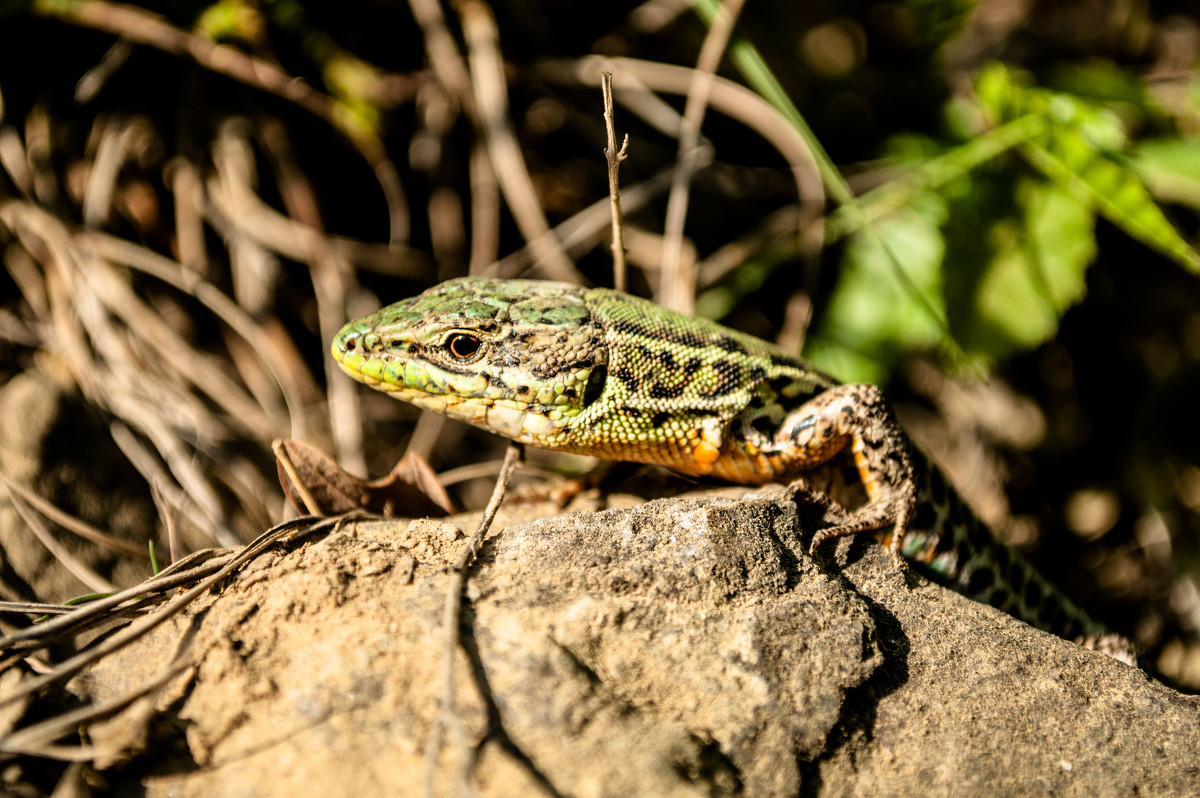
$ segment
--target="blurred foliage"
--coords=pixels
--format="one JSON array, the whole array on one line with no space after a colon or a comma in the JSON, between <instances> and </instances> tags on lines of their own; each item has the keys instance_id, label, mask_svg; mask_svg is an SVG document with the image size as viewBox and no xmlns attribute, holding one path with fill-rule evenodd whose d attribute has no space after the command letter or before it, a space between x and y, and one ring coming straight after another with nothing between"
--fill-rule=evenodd
<instances>
[{"instance_id":1,"label":"blurred foliage","mask_svg":"<svg viewBox=\"0 0 1200 798\"><path fill-rule=\"evenodd\" d=\"M891 143L892 161L910 170L897 181L916 187L901 201L887 199L903 208L876 222L880 237L891 245L891 255L875 240L860 233L846 249L839 284L827 307L824 322L810 343L809 356L848 379L883 380L899 357L937 344L942 336L934 313L943 314L952 343L974 366L987 370L1018 351L1031 349L1054 336L1060 317L1084 295L1086 270L1097 254L1095 217L1099 215L1147 246L1194 273L1200 273L1200 255L1174 227L1141 175L1176 175L1176 168L1200 157L1200 140L1177 130L1136 147L1134 137L1138 130L1172 128L1174 122L1151 102L1139 81L1107 64L1066 70L1064 83L1099 90L1090 95L1030 87L1030 79L992 61L976 74L971 91L951 98L944 111L946 137L939 139L911 134L898 135ZM978 140L1008 124L1015 131L982 162L977 158Z\"/></svg>"}]
</instances>

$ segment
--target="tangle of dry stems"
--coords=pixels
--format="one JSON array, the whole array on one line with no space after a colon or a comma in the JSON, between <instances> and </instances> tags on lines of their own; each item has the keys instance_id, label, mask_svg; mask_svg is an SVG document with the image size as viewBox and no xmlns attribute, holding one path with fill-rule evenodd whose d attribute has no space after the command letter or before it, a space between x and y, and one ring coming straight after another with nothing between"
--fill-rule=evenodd
<instances>
[{"instance_id":1,"label":"tangle of dry stems","mask_svg":"<svg viewBox=\"0 0 1200 798\"><path fill-rule=\"evenodd\" d=\"M326 522L289 521L236 553L214 553L208 546L236 547L285 513L267 452L273 438L315 439L333 445L344 465L366 473L360 397L348 380L334 379L326 357L319 376L288 328L295 322L280 305L280 285L301 280L310 285L314 339L327 342L343 321L380 302L357 281L361 271L428 284L436 265L457 258L473 271L512 276L532 270L557 279L582 280L574 261L602 244L610 223L607 197L550 227L512 118L499 30L487 5L471 1L455 7L466 52L460 52L437 3L410 0L411 9L424 34L431 72L404 77L427 98L419 110L420 132L446 153L457 116L464 115L475 134L468 151L469 198L448 190L428 198L432 253L409 248L410 208L396 168L375 135L346 123L335 101L268 62L186 31L143 9L90 0L77 4L36 7L59 21L123 37L80 89L92 93L123 65L131 46L152 47L291 102L344 133L374 171L388 209L389 240L373 244L326 231L318 192L294 154L286 127L276 118L227 119L201 153L169 153L148 115L97 115L86 154L56 153L55 118L39 107L18 123L0 117L0 164L15 192L0 195L0 233L5 237L4 264L23 301L0 308L0 336L64 375L106 419L113 439L156 496L175 564L137 587L120 590L57 547L39 516L128 556L145 557L142 547L72 518L4 477L12 501L34 531L83 582L113 595L80 608L16 603L6 610L57 616L0 640L1 666L36 663L43 675L22 679L0 702L23 702L153 628L267 547L328 528ZM724 32L715 29L697 70L624 58L541 62L533 72L550 85L596 86L604 69L615 73L615 98L624 108L679 142L677 162L625 187L620 199L627 219L687 180L715 156L699 127L706 107L757 130L792 166L798 200L763 225L697 267L698 283L662 271L660 285L702 285L720 278L735 258L815 227L824 202L812 156L783 119L758 96L712 73ZM54 746L65 728L114 711L115 704L52 719L4 737L5 750L86 760L88 752ZM39 659L49 644L134 618L100 645L54 666ZM502 201L508 208L526 245L498 261ZM685 249L681 214L675 210L660 252ZM409 447L428 452L438 437L440 422L424 421ZM683 116L662 100L662 93L688 96ZM182 650L163 681L188 666ZM125 704L163 684L159 681L124 699ZM464 477L459 468L442 476L446 482ZM467 239L443 231L469 227ZM166 605L170 590L189 588ZM448 635L447 663L457 642ZM263 198L278 195L282 209ZM453 714L452 694L442 708ZM275 182L260 189L263 174Z\"/></svg>"}]
</instances>

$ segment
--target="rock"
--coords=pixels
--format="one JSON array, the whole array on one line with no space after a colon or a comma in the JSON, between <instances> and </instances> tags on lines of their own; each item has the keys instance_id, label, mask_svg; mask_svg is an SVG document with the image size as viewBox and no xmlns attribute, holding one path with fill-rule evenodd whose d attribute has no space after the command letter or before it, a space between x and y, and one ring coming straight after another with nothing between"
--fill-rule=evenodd
<instances>
[{"instance_id":1,"label":"rock","mask_svg":"<svg viewBox=\"0 0 1200 798\"><path fill-rule=\"evenodd\" d=\"M822 565L809 557L798 529L812 530L817 510L796 507L775 487L744 498L741 491L652 502L638 507L514 523L502 513L470 573L454 675L456 711L434 776L438 794L490 796L933 795L1057 794L1064 795L1191 794L1199 782L1200 714L1195 703L1127 666L1044 633L908 574L870 537L843 541ZM145 639L75 679L71 690L87 702L107 701L183 657L195 668L155 697L157 716L135 711L88 731L93 744L108 755L110 786L161 795L422 795L428 744L440 702L447 563L462 551L472 518L433 523L375 521L347 524L318 542L266 557ZM118 752L147 731L145 750Z\"/></svg>"}]
</instances>

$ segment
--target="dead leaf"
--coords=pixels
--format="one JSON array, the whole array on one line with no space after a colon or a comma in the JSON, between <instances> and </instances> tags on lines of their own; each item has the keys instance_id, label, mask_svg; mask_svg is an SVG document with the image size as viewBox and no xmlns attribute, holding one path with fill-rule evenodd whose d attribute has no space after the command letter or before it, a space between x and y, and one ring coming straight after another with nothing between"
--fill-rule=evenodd
<instances>
[{"instance_id":1,"label":"dead leaf","mask_svg":"<svg viewBox=\"0 0 1200 798\"><path fill-rule=\"evenodd\" d=\"M301 512L319 515L334 515L358 509L387 516L402 515L408 517L444 517L454 512L452 502L427 462L419 456L411 453L405 455L386 477L372 481L366 481L345 471L326 453L294 440L273 442L280 482L289 500Z\"/></svg>"}]
</instances>

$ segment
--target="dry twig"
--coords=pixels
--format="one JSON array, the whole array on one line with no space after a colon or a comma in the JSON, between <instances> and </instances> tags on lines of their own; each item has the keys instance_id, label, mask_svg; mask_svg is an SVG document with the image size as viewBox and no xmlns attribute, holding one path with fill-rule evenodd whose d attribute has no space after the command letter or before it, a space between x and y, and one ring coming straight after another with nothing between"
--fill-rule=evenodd
<instances>
[{"instance_id":1,"label":"dry twig","mask_svg":"<svg viewBox=\"0 0 1200 798\"><path fill-rule=\"evenodd\" d=\"M619 150L617 149L613 107L612 84L612 72L604 72L601 82L604 106L604 116L607 138L607 145L604 152L606 157L611 211L612 233L611 247L613 260L614 288L619 291L626 291L626 264L625 247L622 228L621 203L619 180L619 164L626 158L629 139L626 134Z\"/></svg>"}]
</instances>

